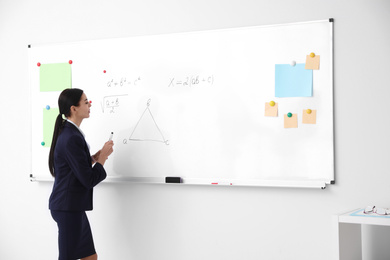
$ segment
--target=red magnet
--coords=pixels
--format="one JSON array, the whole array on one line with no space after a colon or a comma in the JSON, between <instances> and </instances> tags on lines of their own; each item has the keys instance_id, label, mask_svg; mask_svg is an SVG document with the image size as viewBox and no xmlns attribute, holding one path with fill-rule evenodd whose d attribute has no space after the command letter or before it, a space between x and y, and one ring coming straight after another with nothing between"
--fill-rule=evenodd
<instances>
[{"instance_id":1,"label":"red magnet","mask_svg":"<svg viewBox=\"0 0 390 260\"><path fill-rule=\"evenodd\" d=\"M41 65L40 61L39 63L38 61L37 66L40 67Z\"/></svg>"},{"instance_id":2,"label":"red magnet","mask_svg":"<svg viewBox=\"0 0 390 260\"><path fill-rule=\"evenodd\" d=\"M106 73L106 70L103 70L103 73Z\"/></svg>"},{"instance_id":3,"label":"red magnet","mask_svg":"<svg viewBox=\"0 0 390 260\"><path fill-rule=\"evenodd\" d=\"M91 99L89 102L90 103L92 103Z\"/></svg>"},{"instance_id":4,"label":"red magnet","mask_svg":"<svg viewBox=\"0 0 390 260\"><path fill-rule=\"evenodd\" d=\"M69 64L72 64L74 62L71 60L69 60Z\"/></svg>"}]
</instances>

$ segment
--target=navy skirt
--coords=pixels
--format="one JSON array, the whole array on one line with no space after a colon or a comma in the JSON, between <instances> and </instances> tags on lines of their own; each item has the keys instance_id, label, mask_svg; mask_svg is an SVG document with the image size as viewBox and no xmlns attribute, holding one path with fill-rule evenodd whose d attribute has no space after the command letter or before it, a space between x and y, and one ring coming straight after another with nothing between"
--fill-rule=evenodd
<instances>
[{"instance_id":1,"label":"navy skirt","mask_svg":"<svg viewBox=\"0 0 390 260\"><path fill-rule=\"evenodd\" d=\"M89 222L86 213L82 211L58 211L52 210L51 212L53 219L57 222L59 233L58 239L59 249L59 260L74 260L87 257L96 253L95 249L91 230Z\"/></svg>"}]
</instances>

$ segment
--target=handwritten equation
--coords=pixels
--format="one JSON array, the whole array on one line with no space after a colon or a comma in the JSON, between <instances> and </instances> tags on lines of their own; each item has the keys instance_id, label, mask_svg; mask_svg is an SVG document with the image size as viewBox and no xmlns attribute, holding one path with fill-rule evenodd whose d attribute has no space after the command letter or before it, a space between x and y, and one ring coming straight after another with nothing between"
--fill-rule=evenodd
<instances>
[{"instance_id":1,"label":"handwritten equation","mask_svg":"<svg viewBox=\"0 0 390 260\"><path fill-rule=\"evenodd\" d=\"M122 94L124 95L118 95L106 96L104 97L102 103L101 101L102 112L105 113L115 113L115 111L120 105L124 96L127 96L127 94Z\"/></svg>"},{"instance_id":2,"label":"handwritten equation","mask_svg":"<svg viewBox=\"0 0 390 260\"><path fill-rule=\"evenodd\" d=\"M209 85L209 86L213 85L214 81L214 75L205 76L205 77L198 75L194 76L188 76L181 78L172 77L169 81L168 87L188 87L205 85Z\"/></svg>"},{"instance_id":3,"label":"handwritten equation","mask_svg":"<svg viewBox=\"0 0 390 260\"><path fill-rule=\"evenodd\" d=\"M137 77L132 79L127 79L126 77L122 77L119 81L119 79L112 79L107 82L107 87L111 88L114 87L123 87L131 85L137 86L141 80L141 77Z\"/></svg>"}]
</instances>

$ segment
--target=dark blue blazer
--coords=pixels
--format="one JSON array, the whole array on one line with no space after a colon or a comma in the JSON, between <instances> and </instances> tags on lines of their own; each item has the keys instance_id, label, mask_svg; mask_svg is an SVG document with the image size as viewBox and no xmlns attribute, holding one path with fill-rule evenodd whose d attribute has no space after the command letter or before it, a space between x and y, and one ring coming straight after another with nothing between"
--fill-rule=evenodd
<instances>
[{"instance_id":1,"label":"dark blue blazer","mask_svg":"<svg viewBox=\"0 0 390 260\"><path fill-rule=\"evenodd\" d=\"M53 210L74 211L85 211L93 209L93 187L106 178L106 173L101 163L96 163L92 168L92 161L88 146L83 135L75 126L66 121L64 126L58 137L54 153L54 167L55 179L52 192L49 201L49 209Z\"/></svg>"}]
</instances>

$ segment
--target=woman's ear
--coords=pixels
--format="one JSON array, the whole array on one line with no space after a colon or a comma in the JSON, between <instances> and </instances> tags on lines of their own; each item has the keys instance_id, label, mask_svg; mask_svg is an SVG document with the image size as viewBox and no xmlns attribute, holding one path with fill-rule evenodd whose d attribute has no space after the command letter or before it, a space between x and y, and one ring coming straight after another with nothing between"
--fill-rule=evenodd
<instances>
[{"instance_id":1,"label":"woman's ear","mask_svg":"<svg viewBox=\"0 0 390 260\"><path fill-rule=\"evenodd\" d=\"M71 114L74 114L76 111L76 106L71 106L70 109Z\"/></svg>"}]
</instances>

